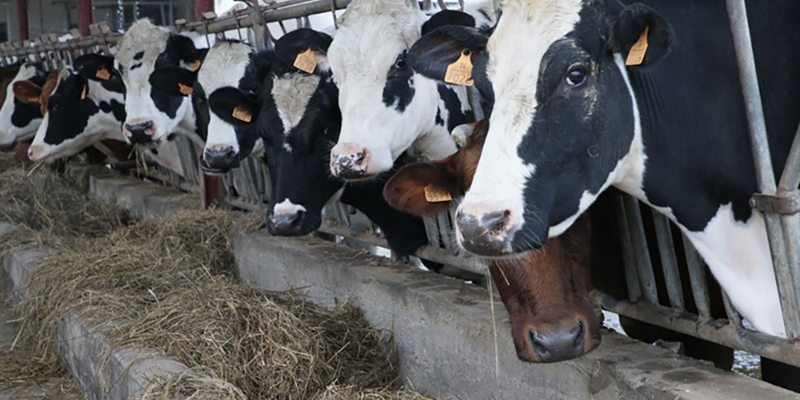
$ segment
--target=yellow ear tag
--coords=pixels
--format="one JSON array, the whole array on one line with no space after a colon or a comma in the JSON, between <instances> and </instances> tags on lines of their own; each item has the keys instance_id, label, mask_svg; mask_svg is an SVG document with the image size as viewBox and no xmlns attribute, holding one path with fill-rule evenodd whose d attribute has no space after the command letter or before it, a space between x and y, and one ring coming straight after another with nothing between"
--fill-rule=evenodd
<instances>
[{"instance_id":1,"label":"yellow ear tag","mask_svg":"<svg viewBox=\"0 0 800 400\"><path fill-rule=\"evenodd\" d=\"M448 66L446 72L444 79L445 82L458 85L469 86L473 85L472 73L473 67L471 60L471 51L468 49L464 49L461 54L458 60Z\"/></svg>"},{"instance_id":2,"label":"yellow ear tag","mask_svg":"<svg viewBox=\"0 0 800 400\"><path fill-rule=\"evenodd\" d=\"M425 197L427 202L431 203L435 203L451 201L452 197L449 192L443 191L437 188L432 185L429 185L424 188Z\"/></svg>"},{"instance_id":3,"label":"yellow ear tag","mask_svg":"<svg viewBox=\"0 0 800 400\"><path fill-rule=\"evenodd\" d=\"M199 60L195 60L192 64L188 65L189 70L193 72L195 72L199 69L201 65L201 61Z\"/></svg>"},{"instance_id":4,"label":"yellow ear tag","mask_svg":"<svg viewBox=\"0 0 800 400\"><path fill-rule=\"evenodd\" d=\"M252 118L252 116L245 108L241 106L237 106L237 107L233 109L232 116L232 117L236 119L247 123L251 122Z\"/></svg>"},{"instance_id":5,"label":"yellow ear tag","mask_svg":"<svg viewBox=\"0 0 800 400\"><path fill-rule=\"evenodd\" d=\"M32 96L28 98L27 98L26 102L29 103L39 103L40 101L40 97Z\"/></svg>"},{"instance_id":6,"label":"yellow ear tag","mask_svg":"<svg viewBox=\"0 0 800 400\"><path fill-rule=\"evenodd\" d=\"M96 78L103 80L109 80L111 75L110 75L109 71L104 68L97 71L96 72Z\"/></svg>"},{"instance_id":7,"label":"yellow ear tag","mask_svg":"<svg viewBox=\"0 0 800 400\"><path fill-rule=\"evenodd\" d=\"M185 85L181 83L178 83L180 93L186 96L192 95L193 93L193 88L189 86Z\"/></svg>"},{"instance_id":8,"label":"yellow ear tag","mask_svg":"<svg viewBox=\"0 0 800 400\"><path fill-rule=\"evenodd\" d=\"M87 93L87 91L88 85L84 85L83 88L81 95L81 100L85 100Z\"/></svg>"},{"instance_id":9,"label":"yellow ear tag","mask_svg":"<svg viewBox=\"0 0 800 400\"><path fill-rule=\"evenodd\" d=\"M637 41L631 48L626 59L625 66L634 66L642 64L645 57L648 46L648 38L649 26L647 26L640 37Z\"/></svg>"},{"instance_id":10,"label":"yellow ear tag","mask_svg":"<svg viewBox=\"0 0 800 400\"><path fill-rule=\"evenodd\" d=\"M294 62L293 66L306 73L313 74L317 64L314 51L309 47L305 52L298 54Z\"/></svg>"}]
</instances>

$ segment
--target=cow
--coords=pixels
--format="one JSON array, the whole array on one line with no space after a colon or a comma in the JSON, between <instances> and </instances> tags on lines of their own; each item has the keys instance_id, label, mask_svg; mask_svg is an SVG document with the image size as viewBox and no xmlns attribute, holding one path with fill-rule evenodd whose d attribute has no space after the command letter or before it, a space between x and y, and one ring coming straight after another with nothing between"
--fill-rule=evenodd
<instances>
[{"instance_id":1,"label":"cow","mask_svg":"<svg viewBox=\"0 0 800 400\"><path fill-rule=\"evenodd\" d=\"M69 68L62 68L49 72L45 84L41 87L31 82L23 82L16 85L13 93L20 98L40 99L37 105L45 115L27 152L28 159L35 162L50 163L58 159L75 155L94 145L113 160L124 160L129 158L133 151L127 146L123 146L124 140L121 127L126 116L124 109L124 87L119 79L98 82L86 79ZM183 171L178 158L178 153L173 142L164 142L156 148L147 150L147 157L158 164L182 176Z\"/></svg>"},{"instance_id":2,"label":"cow","mask_svg":"<svg viewBox=\"0 0 800 400\"><path fill-rule=\"evenodd\" d=\"M339 103L342 111L342 126L340 138L331 152L330 168L334 175L349 180L368 179L391 169L396 159L412 145L424 155L432 159L444 158L456 151L456 145L449 135L450 131L457 126L474 120L466 88L438 82L421 76L409 67L406 59L408 50L424 34L442 25L461 24L487 29L492 26L493 11L490 2L481 15L488 18L477 20L471 15L454 11L444 11L436 14L428 20L414 0L354 0L339 20L337 33L328 53L329 62L334 80L340 91Z\"/></svg>"},{"instance_id":3,"label":"cow","mask_svg":"<svg viewBox=\"0 0 800 400\"><path fill-rule=\"evenodd\" d=\"M149 79L152 72L157 69L168 66L177 66L191 70L198 70L207 49L197 49L191 38L178 34L171 34L167 28L155 26L147 19L141 19L132 25L126 32L118 46L118 50L113 58L97 54L84 56L75 62L75 69L85 78L98 81L121 79L126 89L125 102L126 119L123 125L124 138L131 143L156 144L163 142L173 133L187 136L197 143L202 143L202 139L197 135L195 118L190 101L186 96L171 96L151 85Z\"/></svg>"},{"instance_id":4,"label":"cow","mask_svg":"<svg viewBox=\"0 0 800 400\"><path fill-rule=\"evenodd\" d=\"M512 337L519 358L525 361L540 363L556 362L579 357L595 349L601 342L601 323L600 312L590 300L590 245L589 241L591 225L587 216L582 218L565 234L547 243L543 249L529 252L520 258L490 262L489 267L493 280L510 317ZM403 167L389 179L384 188L384 196L391 206L413 215L432 216L449 211L452 201L431 202L426 198L427 192L441 193L458 200L469 188L481 153L486 132L486 122L482 121L468 128L475 132L468 136L467 143L454 154L440 161L410 164Z\"/></svg>"},{"instance_id":5,"label":"cow","mask_svg":"<svg viewBox=\"0 0 800 400\"><path fill-rule=\"evenodd\" d=\"M428 241L422 220L393 209L383 199L382 194L385 177L368 182L348 184L329 174L328 157L331 146L338 138L341 119L338 104L338 90L332 81L326 54L332 39L326 33L304 28L291 32L281 37L272 49L256 53L246 44L234 42L217 43L210 51L203 66L197 74L165 69L153 75L154 83L165 90L179 91L183 87L192 87L194 96L201 97L200 101L207 102L210 115L219 120L214 130L209 122L209 142L223 143L241 157L246 156L241 140L253 141L253 136L262 138L264 145L263 159L269 169L272 194L267 214L267 229L275 236L297 236L307 234L321 227L323 207L341 190L340 202L354 206L380 227L390 247L399 258L405 258ZM310 73L294 66L297 56L308 51L316 63ZM236 164L219 162L213 168L229 168ZM223 81L221 75L228 75Z\"/></svg>"},{"instance_id":6,"label":"cow","mask_svg":"<svg viewBox=\"0 0 800 400\"><path fill-rule=\"evenodd\" d=\"M18 72L7 87L4 101L0 110L0 148L12 145L17 141L24 141L32 138L42 120L42 115L37 99L29 98L19 98L14 95L14 86L26 81L40 86L44 84L46 77L45 73L32 64L25 63L20 67Z\"/></svg>"},{"instance_id":7,"label":"cow","mask_svg":"<svg viewBox=\"0 0 800 400\"><path fill-rule=\"evenodd\" d=\"M736 60L724 2L683 4L653 0L626 6L616 0L508 1L491 38L464 27L444 27L435 33L440 40L419 64L439 76L468 49L474 66L474 83L491 94L492 107L486 144L471 187L456 212L457 237L463 248L486 257L504 257L541 247L548 240L564 232L606 189L613 186L638 198L676 223L702 256L737 310L761 332L782 337L785 332L763 216L750 208L749 199L758 190ZM789 72L800 63L800 3L785 1L767 4L748 3L748 14L774 169L778 173L783 169L800 117L795 111L800 105L800 80ZM775 50L774 37L781 37L781 50ZM529 44L520 61L520 43ZM691 27L704 26L702 34Z\"/></svg>"}]
</instances>

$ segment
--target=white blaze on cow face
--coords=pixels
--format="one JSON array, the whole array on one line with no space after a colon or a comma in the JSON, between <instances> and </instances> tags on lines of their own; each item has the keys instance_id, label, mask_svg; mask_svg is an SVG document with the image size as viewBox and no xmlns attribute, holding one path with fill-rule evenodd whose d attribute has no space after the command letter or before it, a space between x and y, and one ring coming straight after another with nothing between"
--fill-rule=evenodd
<instances>
[{"instance_id":1,"label":"white blaze on cow face","mask_svg":"<svg viewBox=\"0 0 800 400\"><path fill-rule=\"evenodd\" d=\"M368 177L390 169L395 159L416 142L418 149L434 160L454 153L456 148L449 136L446 127L436 126L435 119L439 97L436 83L413 72L405 65L404 54L419 38L425 18L415 1L357 0L351 3L339 23L339 28L328 52L332 73L339 90L339 102L343 117L341 133L337 144L331 153L333 175L349 178ZM350 166L337 162L338 159L346 160Z\"/></svg>"},{"instance_id":2,"label":"white blaze on cow face","mask_svg":"<svg viewBox=\"0 0 800 400\"><path fill-rule=\"evenodd\" d=\"M254 51L252 47L244 43L226 42L219 42L208 52L202 67L198 73L197 80L207 98L219 89L227 87L238 88L240 81L245 74L246 69L250 61L250 56ZM209 122L204 154L211 151L239 153L239 145L234 126L222 119L212 109L209 114Z\"/></svg>"},{"instance_id":3,"label":"white blaze on cow face","mask_svg":"<svg viewBox=\"0 0 800 400\"><path fill-rule=\"evenodd\" d=\"M178 131L179 124L186 118L191 119L191 115L187 111L190 107L190 100L187 96L181 100L171 100L179 103L172 105L175 109L173 116L160 110L152 96L152 86L149 81L150 74L154 71L159 55L166 50L169 33L167 28L155 26L147 19L140 19L125 34L119 45L119 49L115 56L114 63L115 67L120 73L126 89L126 98L125 109L127 116L124 126L126 136L130 137L137 127L144 127L144 134L151 136L152 140L158 142L165 140L170 133ZM193 129L186 133L193 134Z\"/></svg>"},{"instance_id":4,"label":"white blaze on cow face","mask_svg":"<svg viewBox=\"0 0 800 400\"><path fill-rule=\"evenodd\" d=\"M58 141L60 135L49 132L51 139L46 138L50 129L51 113L46 113L42 122L38 129L28 152L31 161L44 162L52 161L59 158L68 157L76 154L92 144L104 139L124 140L119 128L122 121L118 120L112 112L106 112L99 110L93 114L85 116L86 120L78 121L85 124L85 128L73 137ZM107 90L97 82L88 79L87 100L93 102L96 106L103 102L110 104L114 101L120 104L124 104L123 94ZM50 97L62 90L67 79L75 74L69 69L62 69L59 73L57 84L51 93L49 93ZM53 126L52 129L69 129L74 127ZM83 118L83 115L69 115L70 118Z\"/></svg>"},{"instance_id":5,"label":"white blaze on cow face","mask_svg":"<svg viewBox=\"0 0 800 400\"><path fill-rule=\"evenodd\" d=\"M306 112L309 102L316 91L321 80L321 76L296 73L289 73L282 76L275 76L271 92L278 112L279 117L283 125L283 136L284 140L283 147L287 152L292 152L292 148L289 143L288 138L292 130L299 124Z\"/></svg>"},{"instance_id":6,"label":"white blaze on cow face","mask_svg":"<svg viewBox=\"0 0 800 400\"><path fill-rule=\"evenodd\" d=\"M524 222L523 215L525 208L524 192L526 183L536 172L536 166L528 164L518 155L518 148L532 124L537 103L537 85L543 57L552 44L572 31L579 20L581 0L542 0L510 1L503 2L503 14L487 44L489 59L486 74L492 85L495 99L486 141L470 190L466 194L457 212L469 224L479 221L487 215L502 222L503 226L496 229L499 236L493 239L507 248L496 249L495 253L511 252L510 236L520 229ZM463 244L462 225L459 222L458 238ZM523 52L520 47L520 43L525 43ZM542 241L547 238L529 238Z\"/></svg>"},{"instance_id":7,"label":"white blaze on cow face","mask_svg":"<svg viewBox=\"0 0 800 400\"><path fill-rule=\"evenodd\" d=\"M12 143L16 140L26 140L36 133L38 127L42 121L42 118L36 118L32 119L24 126L17 126L12 122L12 118L15 108L15 96L13 92L13 87L15 82L28 80L36 75L36 70L35 66L28 64L23 64L17 74L8 86L6 90L6 96L0 112L0 146L8 145Z\"/></svg>"}]
</instances>

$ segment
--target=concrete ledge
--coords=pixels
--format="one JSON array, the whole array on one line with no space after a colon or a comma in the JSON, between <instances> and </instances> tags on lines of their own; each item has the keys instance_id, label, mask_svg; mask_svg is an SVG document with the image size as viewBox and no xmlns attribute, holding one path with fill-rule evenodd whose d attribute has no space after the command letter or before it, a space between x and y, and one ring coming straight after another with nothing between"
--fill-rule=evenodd
<instances>
[{"instance_id":1,"label":"concrete ledge","mask_svg":"<svg viewBox=\"0 0 800 400\"><path fill-rule=\"evenodd\" d=\"M56 344L59 356L65 363L78 386L91 400L110 399L126 400L139 397L154 378L176 373L195 374L183 364L152 349L124 348L111 351L110 340L103 333L103 327L90 328L76 312L70 311L61 317L61 323L59 329L59 340ZM19 302L25 298L24 284L40 264L44 252L32 251L10 251L0 248L3 253L3 263L0 272L5 292L11 294L13 302Z\"/></svg>"},{"instance_id":2,"label":"concrete ledge","mask_svg":"<svg viewBox=\"0 0 800 400\"><path fill-rule=\"evenodd\" d=\"M392 330L399 351L401 375L423 393L469 399L510 399L514 398L573 399L796 399L800 396L757 380L718 370L711 365L683 357L654 346L650 346L611 332L604 333L602 346L583 358L562 363L542 365L523 363L517 359L510 334L507 313L499 300L495 300L499 366L499 373L496 377L491 315L487 292L456 280L406 267L313 238L278 238L257 233L252 234L234 234L233 241L239 275L246 284L270 290L300 289L313 302L325 305L348 299L360 307L373 327ZM130 179L91 179L91 191L99 198L116 200L119 205L129 205L142 213L164 214L180 208L180 204L154 206L153 195L167 202L175 189L161 188L154 195L150 185Z\"/></svg>"}]
</instances>

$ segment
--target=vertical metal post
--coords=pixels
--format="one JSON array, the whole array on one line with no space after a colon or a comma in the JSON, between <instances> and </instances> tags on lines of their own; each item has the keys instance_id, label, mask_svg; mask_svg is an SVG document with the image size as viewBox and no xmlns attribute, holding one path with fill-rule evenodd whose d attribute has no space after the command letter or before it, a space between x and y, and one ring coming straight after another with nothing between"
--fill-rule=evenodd
<instances>
[{"instance_id":1,"label":"vertical metal post","mask_svg":"<svg viewBox=\"0 0 800 400\"><path fill-rule=\"evenodd\" d=\"M684 299L673 239L668 218L662 214L657 212L653 212L653 217L662 267L669 300L672 307L679 309L684 310Z\"/></svg>"},{"instance_id":2,"label":"vertical metal post","mask_svg":"<svg viewBox=\"0 0 800 400\"><path fill-rule=\"evenodd\" d=\"M636 264L636 258L632 249L632 240L629 226L627 220L626 214L627 214L623 198L624 195L615 195L617 227L620 234L620 238L625 275L628 292L628 299L635 304L642 296L642 291L639 280Z\"/></svg>"},{"instance_id":3,"label":"vertical metal post","mask_svg":"<svg viewBox=\"0 0 800 400\"><path fill-rule=\"evenodd\" d=\"M640 283L645 299L649 302L655 305L659 304L656 284L651 261L648 254L650 254L644 230L640 208L638 200L628 195L623 195L623 202L625 206L626 214L631 240L630 244L633 248Z\"/></svg>"},{"instance_id":4,"label":"vertical metal post","mask_svg":"<svg viewBox=\"0 0 800 400\"><path fill-rule=\"evenodd\" d=\"M704 261L693 245L685 235L681 235L691 284L692 292L699 315L704 318L711 318L710 305L710 298L708 290Z\"/></svg>"},{"instance_id":5,"label":"vertical metal post","mask_svg":"<svg viewBox=\"0 0 800 400\"><path fill-rule=\"evenodd\" d=\"M800 288L800 214L792 215L781 215L781 219L787 254L788 263L793 279L792 287L796 288ZM792 146L778 186L778 195L788 195L792 193L796 195L800 195L798 188L800 185L800 126L798 126ZM795 314L800 313L800 310L794 310Z\"/></svg>"},{"instance_id":6,"label":"vertical metal post","mask_svg":"<svg viewBox=\"0 0 800 400\"><path fill-rule=\"evenodd\" d=\"M81 33L81 35L86 36L90 35L89 29L89 25L93 23L93 13L92 0L78 0L79 25L79 29Z\"/></svg>"},{"instance_id":7,"label":"vertical metal post","mask_svg":"<svg viewBox=\"0 0 800 400\"><path fill-rule=\"evenodd\" d=\"M761 98L759 89L746 9L744 0L725 0L730 21L735 51L746 110L757 180L760 192L765 195L773 195L777 193L776 182L772 165ZM800 303L794 285L795 280L790 269L780 215L764 213L771 252L786 330L787 338L794 338L800 336Z\"/></svg>"},{"instance_id":8,"label":"vertical metal post","mask_svg":"<svg viewBox=\"0 0 800 400\"><path fill-rule=\"evenodd\" d=\"M27 0L16 0L17 20L18 32L18 36L17 40L21 42L29 39L28 14L28 4Z\"/></svg>"}]
</instances>

